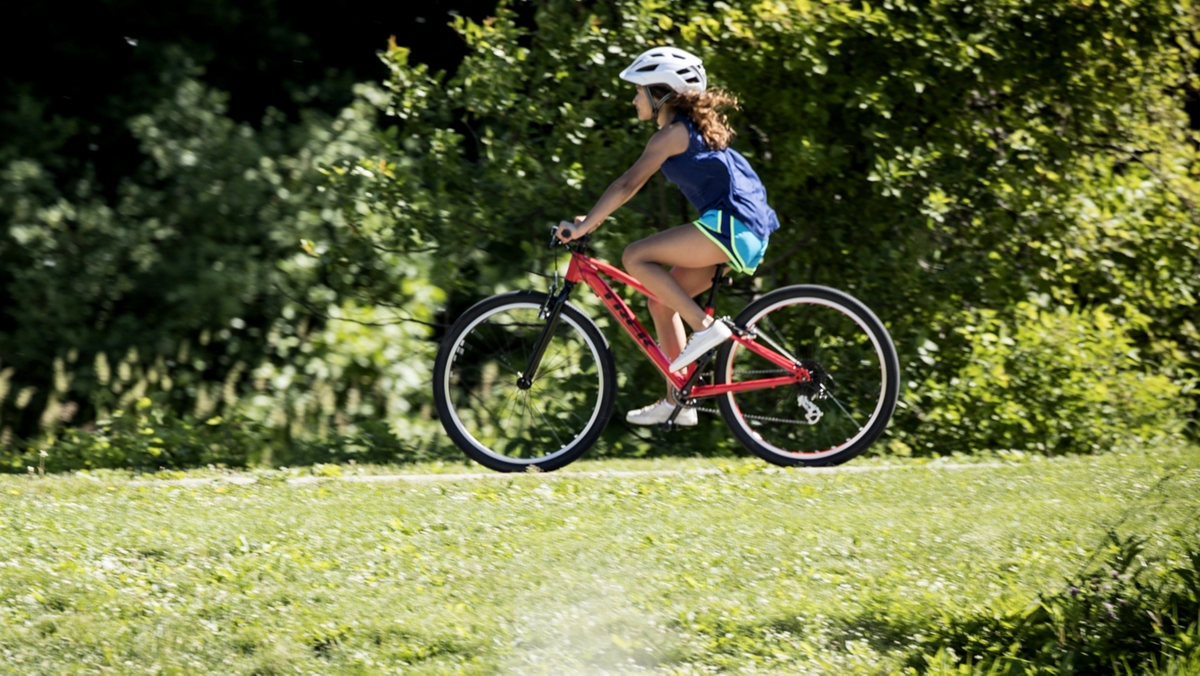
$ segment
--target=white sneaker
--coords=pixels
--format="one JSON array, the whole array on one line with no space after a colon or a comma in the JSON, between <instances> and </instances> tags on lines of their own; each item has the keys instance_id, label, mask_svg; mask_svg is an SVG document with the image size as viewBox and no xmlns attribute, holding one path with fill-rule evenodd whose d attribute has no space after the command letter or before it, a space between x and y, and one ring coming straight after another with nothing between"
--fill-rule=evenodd
<instances>
[{"instance_id":1,"label":"white sneaker","mask_svg":"<svg viewBox=\"0 0 1200 676\"><path fill-rule=\"evenodd\" d=\"M627 422L639 425L656 425L666 422L676 407L663 399L642 408L628 412L626 418ZM695 426L698 422L697 410L685 407L674 420L675 424L681 426Z\"/></svg>"},{"instance_id":2,"label":"white sneaker","mask_svg":"<svg viewBox=\"0 0 1200 676\"><path fill-rule=\"evenodd\" d=\"M732 330L723 322L718 320L705 330L694 333L686 346L679 356L670 364L669 371L673 372L683 369L698 359L710 350L720 345L732 336Z\"/></svg>"}]
</instances>

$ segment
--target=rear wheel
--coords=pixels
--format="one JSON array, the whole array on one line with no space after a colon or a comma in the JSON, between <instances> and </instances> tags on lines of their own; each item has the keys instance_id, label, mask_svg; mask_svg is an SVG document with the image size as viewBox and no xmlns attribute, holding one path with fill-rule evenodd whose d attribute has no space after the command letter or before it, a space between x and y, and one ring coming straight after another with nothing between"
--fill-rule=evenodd
<instances>
[{"instance_id":1,"label":"rear wheel","mask_svg":"<svg viewBox=\"0 0 1200 676\"><path fill-rule=\"evenodd\" d=\"M434 368L434 397L440 420L453 442L470 457L493 470L508 472L525 471L532 466L547 472L572 462L589 449L600 436L612 412L615 392L615 371L609 346L593 322L572 305L566 304L531 385L523 389L517 383L547 322L538 315L548 296L543 293L523 291L494 296L475 305L458 319L441 342Z\"/></svg>"},{"instance_id":2,"label":"rear wheel","mask_svg":"<svg viewBox=\"0 0 1200 676\"><path fill-rule=\"evenodd\" d=\"M779 465L836 465L847 461L866 450L884 430L894 410L899 390L899 366L894 346L883 324L867 307L849 295L827 287L804 285L775 290L752 303L734 320L737 326L754 331L757 341L794 359L814 376L810 383L727 394L718 397L720 412L733 433L745 447L766 460ZM722 346L715 360L717 384L733 383L788 375L786 371L732 341Z\"/></svg>"}]
</instances>

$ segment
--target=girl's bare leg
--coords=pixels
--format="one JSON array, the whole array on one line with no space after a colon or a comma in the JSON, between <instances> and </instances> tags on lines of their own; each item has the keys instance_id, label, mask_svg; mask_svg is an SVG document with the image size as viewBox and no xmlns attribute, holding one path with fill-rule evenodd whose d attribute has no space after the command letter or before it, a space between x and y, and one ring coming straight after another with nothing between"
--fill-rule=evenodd
<instances>
[{"instance_id":1,"label":"girl's bare leg","mask_svg":"<svg viewBox=\"0 0 1200 676\"><path fill-rule=\"evenodd\" d=\"M716 265L728 263L728 256L693 225L687 223L630 244L622 254L626 271L640 281L659 300L649 302L660 346L669 358L675 359L683 349L686 337L681 319L686 322L695 330L706 328L712 321L694 300L694 296L709 288ZM667 383L668 401L676 403ZM669 272L664 269L663 265L676 266Z\"/></svg>"},{"instance_id":2,"label":"girl's bare leg","mask_svg":"<svg viewBox=\"0 0 1200 676\"><path fill-rule=\"evenodd\" d=\"M660 347L669 359L674 360L681 352L686 340L684 327L678 313L664 304L655 300L650 300L648 306L654 325ZM695 268L676 266L669 273L684 292L693 298L709 288L715 271L714 267ZM671 388L671 384L667 381L667 400L676 404Z\"/></svg>"},{"instance_id":3,"label":"girl's bare leg","mask_svg":"<svg viewBox=\"0 0 1200 676\"><path fill-rule=\"evenodd\" d=\"M623 261L626 271L637 279L665 305L673 310L696 332L710 325L712 321L673 276L661 266L667 265L688 268L709 268L728 262L728 256L694 225L688 224L675 227L630 244L623 253Z\"/></svg>"}]
</instances>

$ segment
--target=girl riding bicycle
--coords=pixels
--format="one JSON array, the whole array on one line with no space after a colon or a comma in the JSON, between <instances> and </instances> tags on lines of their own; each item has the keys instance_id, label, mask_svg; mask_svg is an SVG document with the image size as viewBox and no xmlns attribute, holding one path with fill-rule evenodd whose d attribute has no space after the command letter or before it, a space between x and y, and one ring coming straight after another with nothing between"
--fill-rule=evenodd
<instances>
[{"instance_id":1,"label":"girl riding bicycle","mask_svg":"<svg viewBox=\"0 0 1200 676\"><path fill-rule=\"evenodd\" d=\"M632 423L696 425L698 410L719 414L735 438L749 451L780 466L841 464L864 452L886 430L899 394L899 362L885 326L862 302L836 289L810 284L783 286L758 295L730 320L712 320L717 288L712 288L704 310L690 299L712 285L721 267L751 274L759 264L769 236L779 225L759 179L743 157L727 147L733 134L720 110L737 102L722 90L708 90L701 60L681 50L661 46L642 54L620 76L638 86L634 103L640 120L655 120L659 128L636 163L608 188L589 214L559 225L551 247L591 233L660 169L702 214L696 222L669 229L629 245L623 255L626 272L586 254L587 241L566 246L571 258L565 277L548 292L515 289L480 300L460 315L440 341L432 378L434 403L446 434L469 458L502 472L552 471L571 463L599 441L611 416L618 380L612 351L595 321L569 300L573 292L591 292L668 382L668 397L627 416ZM649 297L660 348L606 279ZM695 331L685 348L684 321ZM696 360L718 347L710 364Z\"/></svg>"},{"instance_id":2,"label":"girl riding bicycle","mask_svg":"<svg viewBox=\"0 0 1200 676\"><path fill-rule=\"evenodd\" d=\"M670 371L679 371L731 337L730 327L708 315L692 298L711 287L713 266L723 265L751 275L762 260L771 233L780 227L775 213L768 205L764 186L745 158L728 146L735 133L728 125L722 108L738 106L735 98L718 88L709 89L701 59L674 47L657 47L640 54L619 77L638 86L634 103L639 121L655 121L659 128L636 163L609 187L589 213L557 228L563 242L581 237L597 229L611 214L635 195L656 171L662 170L665 177L677 186L702 216L692 223L677 226L630 244L623 252L624 268L658 298L648 304L662 351L672 360ZM652 426L667 421L678 404L669 382L665 399L627 414L627 422ZM676 425L697 425L696 410L685 408L674 419ZM685 347L684 321L695 331Z\"/></svg>"}]
</instances>

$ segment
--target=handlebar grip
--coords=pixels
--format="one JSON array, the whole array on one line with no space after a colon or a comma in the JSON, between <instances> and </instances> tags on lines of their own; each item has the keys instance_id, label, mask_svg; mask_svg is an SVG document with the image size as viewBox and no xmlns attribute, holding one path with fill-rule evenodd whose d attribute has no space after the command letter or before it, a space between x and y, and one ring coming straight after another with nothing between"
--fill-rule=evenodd
<instances>
[{"instance_id":1,"label":"handlebar grip","mask_svg":"<svg viewBox=\"0 0 1200 676\"><path fill-rule=\"evenodd\" d=\"M572 239L572 233L571 229L567 228L563 228L562 232L564 237L568 239Z\"/></svg>"}]
</instances>

